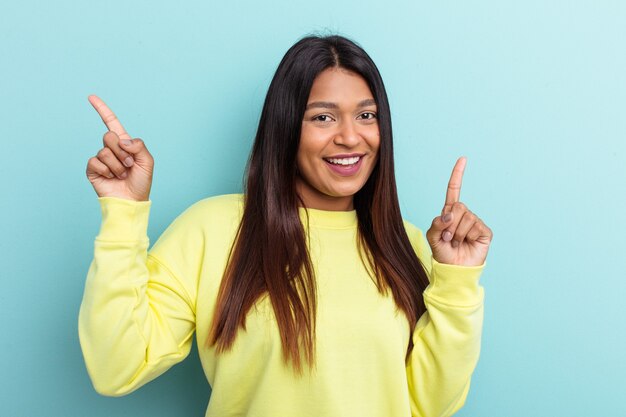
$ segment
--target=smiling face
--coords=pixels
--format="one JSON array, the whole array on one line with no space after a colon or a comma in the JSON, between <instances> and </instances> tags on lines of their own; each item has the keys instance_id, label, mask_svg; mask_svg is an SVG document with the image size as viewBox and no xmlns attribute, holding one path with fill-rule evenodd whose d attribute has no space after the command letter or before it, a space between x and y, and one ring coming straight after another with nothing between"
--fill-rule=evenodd
<instances>
[{"instance_id":1,"label":"smiling face","mask_svg":"<svg viewBox=\"0 0 626 417\"><path fill-rule=\"evenodd\" d=\"M299 173L296 182L296 188L306 207L325 210L353 210L353 197L367 181L377 162L380 141L377 117L377 107L372 94L366 82L360 75L342 68L327 68L316 77L312 86L303 120L299 147L297 154L297 165Z\"/></svg>"}]
</instances>

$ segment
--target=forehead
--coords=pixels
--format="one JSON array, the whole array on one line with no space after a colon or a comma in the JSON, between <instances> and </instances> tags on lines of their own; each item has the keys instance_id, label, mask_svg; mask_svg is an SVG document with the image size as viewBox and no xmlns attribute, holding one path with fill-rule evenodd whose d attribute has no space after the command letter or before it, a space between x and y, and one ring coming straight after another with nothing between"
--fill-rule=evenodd
<instances>
[{"instance_id":1,"label":"forehead","mask_svg":"<svg viewBox=\"0 0 626 417\"><path fill-rule=\"evenodd\" d=\"M365 79L357 73L341 68L328 68L320 73L314 80L309 96L309 103L315 101L324 101L347 105L359 102L368 99L373 99L373 96Z\"/></svg>"}]
</instances>

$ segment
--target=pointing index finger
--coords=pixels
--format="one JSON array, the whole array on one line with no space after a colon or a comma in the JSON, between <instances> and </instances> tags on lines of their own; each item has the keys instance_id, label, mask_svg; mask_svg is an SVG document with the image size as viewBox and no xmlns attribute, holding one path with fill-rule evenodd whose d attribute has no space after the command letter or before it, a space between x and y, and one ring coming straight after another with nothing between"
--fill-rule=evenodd
<instances>
[{"instance_id":1,"label":"pointing index finger","mask_svg":"<svg viewBox=\"0 0 626 417\"><path fill-rule=\"evenodd\" d=\"M117 117L113 112L98 96L94 95L90 95L88 98L89 101L98 113L109 130L116 133L120 139L132 139L130 135L126 131Z\"/></svg>"},{"instance_id":2,"label":"pointing index finger","mask_svg":"<svg viewBox=\"0 0 626 417\"><path fill-rule=\"evenodd\" d=\"M444 211L446 211L446 208L459 201L463 175L467 160L465 157L460 157L457 161L453 169L448 185L446 196Z\"/></svg>"}]
</instances>

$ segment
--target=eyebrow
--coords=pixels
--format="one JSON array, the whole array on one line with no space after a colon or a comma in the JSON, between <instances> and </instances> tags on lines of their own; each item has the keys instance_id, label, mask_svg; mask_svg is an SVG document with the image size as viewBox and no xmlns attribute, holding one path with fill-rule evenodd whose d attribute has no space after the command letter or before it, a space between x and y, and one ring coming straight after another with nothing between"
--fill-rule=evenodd
<instances>
[{"instance_id":1,"label":"eyebrow","mask_svg":"<svg viewBox=\"0 0 626 417\"><path fill-rule=\"evenodd\" d=\"M313 108L321 108L334 109L338 109L338 104L331 102L319 101L307 104L305 111ZM367 99L360 101L357 105L359 108L373 105L377 105L374 99Z\"/></svg>"}]
</instances>

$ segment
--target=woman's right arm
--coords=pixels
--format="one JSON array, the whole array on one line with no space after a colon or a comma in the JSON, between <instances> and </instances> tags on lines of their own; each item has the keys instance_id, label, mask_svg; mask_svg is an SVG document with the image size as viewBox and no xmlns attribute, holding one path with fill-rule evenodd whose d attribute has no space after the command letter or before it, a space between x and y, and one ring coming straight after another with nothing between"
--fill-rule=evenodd
<instances>
[{"instance_id":1,"label":"woman's right arm","mask_svg":"<svg viewBox=\"0 0 626 417\"><path fill-rule=\"evenodd\" d=\"M101 394L115 396L126 394L153 379L187 356L190 350L195 324L194 290L181 279L187 272L165 266L163 262L148 253L147 229L150 205L149 197L154 161L141 139L131 139L111 110L97 96L90 96L89 100L110 130L104 135L104 146L95 157L90 159L87 168L87 176L98 196L102 211L102 224L94 246L94 258L89 269L79 316L79 337L87 368L95 388ZM179 227L172 225L168 234L169 241L184 236ZM180 219L177 224L185 224Z\"/></svg>"},{"instance_id":2,"label":"woman's right arm","mask_svg":"<svg viewBox=\"0 0 626 417\"><path fill-rule=\"evenodd\" d=\"M102 211L102 225L94 244L94 257L89 269L79 316L79 338L87 369L96 391L103 395L118 396L129 393L155 378L186 357L190 351L195 325L195 287L184 280L192 274L169 265L148 252L149 242L147 232L150 202L140 202L112 197L100 197L99 201ZM168 229L168 245L179 239L185 247L190 235L180 226L186 222L184 216L175 221Z\"/></svg>"}]
</instances>

